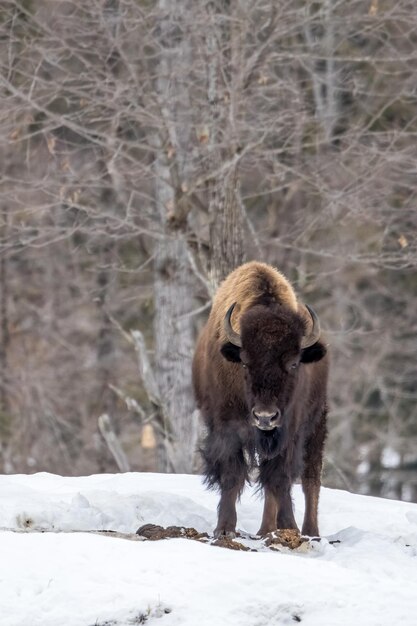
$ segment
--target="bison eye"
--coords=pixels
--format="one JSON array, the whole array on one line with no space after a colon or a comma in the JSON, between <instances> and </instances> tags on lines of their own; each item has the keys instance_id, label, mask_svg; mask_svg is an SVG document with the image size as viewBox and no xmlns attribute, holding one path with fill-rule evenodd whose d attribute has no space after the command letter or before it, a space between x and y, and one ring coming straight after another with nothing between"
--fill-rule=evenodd
<instances>
[{"instance_id":1,"label":"bison eye","mask_svg":"<svg viewBox=\"0 0 417 626\"><path fill-rule=\"evenodd\" d=\"M295 362L290 365L290 369L294 370L298 368L299 364L299 362Z\"/></svg>"}]
</instances>

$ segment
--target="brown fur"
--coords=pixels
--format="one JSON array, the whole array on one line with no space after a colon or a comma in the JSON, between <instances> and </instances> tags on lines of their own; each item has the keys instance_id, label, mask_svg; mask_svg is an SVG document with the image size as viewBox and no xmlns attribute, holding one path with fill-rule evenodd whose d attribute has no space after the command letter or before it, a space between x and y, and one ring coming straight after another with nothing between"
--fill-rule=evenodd
<instances>
[{"instance_id":1,"label":"brown fur","mask_svg":"<svg viewBox=\"0 0 417 626\"><path fill-rule=\"evenodd\" d=\"M249 262L240 266L230 274L221 284L214 299L208 323L216 330L220 330L220 338L226 342L223 326L224 318L228 309L233 303L237 302L232 318L232 324L235 331L240 332L240 320L245 311L252 307L259 297L269 294L272 300L283 304L296 311L298 307L297 298L291 285L284 275L272 266L259 262Z\"/></svg>"},{"instance_id":2,"label":"brown fur","mask_svg":"<svg viewBox=\"0 0 417 626\"><path fill-rule=\"evenodd\" d=\"M193 365L193 381L196 398L207 428L207 436L202 448L207 484L221 488L217 534L234 534L236 522L235 502L242 490L250 469L259 457L259 481L265 492L265 507L260 532L264 534L278 527L296 528L290 495L292 482L301 474L306 498L306 512L302 532L318 535L317 510L323 447L326 431L326 402L327 364L326 349L321 341L303 351L300 344L304 334L308 333L304 306L298 302L292 287L286 278L275 269L263 263L251 262L238 268L227 277L217 292L210 315L197 343ZM228 309L235 301L236 305L232 321L233 328L242 336L242 350L228 343L224 328L224 318ZM281 416L281 424L266 431L254 426L254 410ZM247 368L242 367L241 360L247 361Z\"/></svg>"}]
</instances>

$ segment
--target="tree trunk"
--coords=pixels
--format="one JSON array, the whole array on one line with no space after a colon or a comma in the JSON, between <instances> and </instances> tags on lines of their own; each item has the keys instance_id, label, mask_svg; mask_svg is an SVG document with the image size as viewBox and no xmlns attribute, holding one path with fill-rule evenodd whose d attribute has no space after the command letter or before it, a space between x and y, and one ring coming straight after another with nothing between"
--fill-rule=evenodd
<instances>
[{"instance_id":1,"label":"tree trunk","mask_svg":"<svg viewBox=\"0 0 417 626\"><path fill-rule=\"evenodd\" d=\"M227 159L232 159L239 149L236 142L235 122L239 98L238 73L237 69L239 63L237 26L230 25L216 9L215 3L210 2L207 7L209 17L206 42L207 52L207 94L209 107L210 125L208 140L209 161L212 171L218 170L218 164ZM210 227L210 243L211 253L209 267L209 274L214 292L222 280L234 269L244 261L243 236L243 215L240 192L240 183L237 163L233 162L228 170L210 179L208 183ZM229 97L224 97L227 88L222 89L224 67L229 67L228 88ZM221 147L226 141L227 149Z\"/></svg>"},{"instance_id":2,"label":"tree trunk","mask_svg":"<svg viewBox=\"0 0 417 626\"><path fill-rule=\"evenodd\" d=\"M155 372L165 416L174 439L171 444L165 436L165 460L159 459L159 464L164 471L189 472L193 471L198 428L194 411L194 403L191 382L191 363L194 341L191 313L193 306L194 281L184 234L185 223L172 225L172 215L176 214L176 204L181 194L181 186L186 185L188 170L188 156L191 152L190 125L188 117L190 111L188 71L191 66L191 51L186 21L188 2L160 0L159 7L161 12L160 35L161 47L157 91L163 123L161 128L154 138L157 155L154 162L155 181L154 186L156 209L164 236L157 246L154 268L154 291L155 311L154 324L155 346Z\"/></svg>"},{"instance_id":3,"label":"tree trunk","mask_svg":"<svg viewBox=\"0 0 417 626\"><path fill-rule=\"evenodd\" d=\"M234 269L244 261L243 238L243 214L241 204L237 166L233 166L232 170L226 175L224 181L213 181L213 188L209 206L210 216L210 230L211 258L210 277L215 288Z\"/></svg>"},{"instance_id":4,"label":"tree trunk","mask_svg":"<svg viewBox=\"0 0 417 626\"><path fill-rule=\"evenodd\" d=\"M1 293L0 308L0 322L1 332L0 355L0 417L5 416L8 410L8 347L10 339L9 331L8 298L8 262L6 254L4 253L0 255L0 289ZM2 240L7 241L8 233L8 214L5 206L3 210Z\"/></svg>"},{"instance_id":5,"label":"tree trunk","mask_svg":"<svg viewBox=\"0 0 417 626\"><path fill-rule=\"evenodd\" d=\"M155 314L154 320L156 375L166 417L169 421L174 437L174 443L166 446L167 456L165 470L171 470L181 473L189 473L193 471L198 427L193 413L194 403L191 382L191 362L194 344L194 336L190 316L193 306L193 296L194 284L193 275L190 271L186 244L183 238L179 236L166 240L159 246L155 263L155 280L154 284Z\"/></svg>"}]
</instances>

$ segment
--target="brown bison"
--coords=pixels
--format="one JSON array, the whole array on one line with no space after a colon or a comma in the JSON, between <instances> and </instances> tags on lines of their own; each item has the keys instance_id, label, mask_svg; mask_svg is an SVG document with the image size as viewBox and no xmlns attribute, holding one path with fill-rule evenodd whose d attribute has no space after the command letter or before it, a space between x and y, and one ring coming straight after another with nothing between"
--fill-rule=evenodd
<instances>
[{"instance_id":1,"label":"brown bison","mask_svg":"<svg viewBox=\"0 0 417 626\"><path fill-rule=\"evenodd\" d=\"M251 262L239 267L228 276L218 289L209 318L198 340L193 363L193 382L197 403L205 421L207 433L201 450L205 464L206 483L211 487L217 486L221 492L215 536L234 536L237 521L236 502L253 467L258 466L258 480L265 496L263 517L258 534L262 535L280 528L296 528L291 497L292 483L301 475L305 501L305 512L302 533L311 536L319 535L317 517L323 449L326 434L328 357L320 333L319 319L311 308L298 302L292 287L286 278L274 268L263 263Z\"/></svg>"}]
</instances>

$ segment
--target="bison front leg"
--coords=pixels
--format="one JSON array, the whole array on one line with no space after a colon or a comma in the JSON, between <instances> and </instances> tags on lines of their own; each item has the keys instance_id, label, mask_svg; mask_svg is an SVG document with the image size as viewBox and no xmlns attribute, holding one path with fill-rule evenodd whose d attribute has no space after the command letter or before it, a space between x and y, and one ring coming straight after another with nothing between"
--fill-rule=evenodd
<instances>
[{"instance_id":1,"label":"bison front leg","mask_svg":"<svg viewBox=\"0 0 417 626\"><path fill-rule=\"evenodd\" d=\"M214 531L214 536L217 538L222 536L226 536L232 538L236 537L236 524L237 520L236 503L238 497L242 489L241 485L237 485L229 489L222 489L220 501L218 507L218 520L217 525Z\"/></svg>"},{"instance_id":2,"label":"bison front leg","mask_svg":"<svg viewBox=\"0 0 417 626\"><path fill-rule=\"evenodd\" d=\"M294 529L298 530L297 524L295 520L291 495L291 485L289 484L286 489L286 490L281 493L279 500L279 506L277 518L277 527L280 529Z\"/></svg>"},{"instance_id":3,"label":"bison front leg","mask_svg":"<svg viewBox=\"0 0 417 626\"><path fill-rule=\"evenodd\" d=\"M267 534L276 530L277 526L276 522L277 520L278 507L278 503L275 493L268 487L264 487L264 507L262 520L260 528L257 534L261 536L265 536Z\"/></svg>"},{"instance_id":4,"label":"bison front leg","mask_svg":"<svg viewBox=\"0 0 417 626\"><path fill-rule=\"evenodd\" d=\"M284 489L276 489L272 490L268 487L264 488L265 496L263 516L260 529L257 534L263 536L278 529L298 529L294 516L292 502L290 492L290 485Z\"/></svg>"},{"instance_id":5,"label":"bison front leg","mask_svg":"<svg viewBox=\"0 0 417 626\"><path fill-rule=\"evenodd\" d=\"M219 487L221 495L218 510L218 520L214 533L215 537L227 536L233 538L236 534L236 525L237 519L236 502L242 491L247 477L247 468L240 438L232 429L208 433L202 452L205 463L205 469L206 483L211 487Z\"/></svg>"},{"instance_id":6,"label":"bison front leg","mask_svg":"<svg viewBox=\"0 0 417 626\"><path fill-rule=\"evenodd\" d=\"M305 446L304 463L304 469L302 475L302 485L305 498L305 514L302 529L302 534L310 536L319 536L318 521L318 506L321 483L321 477L323 453L324 444L327 433L326 416L326 412L324 412L312 435L307 441Z\"/></svg>"},{"instance_id":7,"label":"bison front leg","mask_svg":"<svg viewBox=\"0 0 417 626\"><path fill-rule=\"evenodd\" d=\"M294 516L291 495L291 490L292 480L283 471L281 460L275 459L261 463L259 479L264 489L265 500L263 516L260 528L258 534L264 537L267 533L275 531L277 528L284 529L297 529L297 525Z\"/></svg>"}]
</instances>

